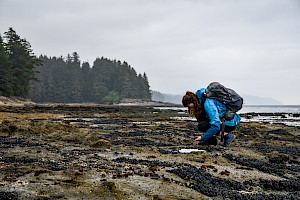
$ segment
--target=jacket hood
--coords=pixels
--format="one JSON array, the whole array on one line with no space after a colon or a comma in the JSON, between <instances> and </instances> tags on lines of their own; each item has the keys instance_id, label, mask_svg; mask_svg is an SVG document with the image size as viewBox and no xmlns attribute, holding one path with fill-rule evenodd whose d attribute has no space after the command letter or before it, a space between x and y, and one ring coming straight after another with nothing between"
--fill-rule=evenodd
<instances>
[{"instance_id":1,"label":"jacket hood","mask_svg":"<svg viewBox=\"0 0 300 200\"><path fill-rule=\"evenodd\" d=\"M204 94L206 89L204 88L200 88L202 89L197 90L196 94L199 100L200 99L201 99L203 94L203 92Z\"/></svg>"}]
</instances>

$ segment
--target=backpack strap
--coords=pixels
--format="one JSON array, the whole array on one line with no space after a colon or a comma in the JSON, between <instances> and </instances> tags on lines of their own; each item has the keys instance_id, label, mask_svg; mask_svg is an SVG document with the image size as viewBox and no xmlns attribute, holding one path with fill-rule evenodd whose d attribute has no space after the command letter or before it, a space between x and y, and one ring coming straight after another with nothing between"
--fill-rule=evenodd
<instances>
[{"instance_id":1,"label":"backpack strap","mask_svg":"<svg viewBox=\"0 0 300 200\"><path fill-rule=\"evenodd\" d=\"M224 138L225 126L226 122L225 118L222 118L221 123L222 121L221 126L221 142L223 142Z\"/></svg>"},{"instance_id":2,"label":"backpack strap","mask_svg":"<svg viewBox=\"0 0 300 200\"><path fill-rule=\"evenodd\" d=\"M204 108L204 104L206 100L207 97L206 96L204 92L201 97L201 103L200 101L201 108L205 109Z\"/></svg>"}]
</instances>

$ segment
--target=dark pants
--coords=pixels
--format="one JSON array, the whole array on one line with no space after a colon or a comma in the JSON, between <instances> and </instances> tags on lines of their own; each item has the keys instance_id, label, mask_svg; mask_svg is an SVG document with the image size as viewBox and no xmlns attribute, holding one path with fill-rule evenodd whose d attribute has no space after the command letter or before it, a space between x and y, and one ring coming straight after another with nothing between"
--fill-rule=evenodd
<instances>
[{"instance_id":1,"label":"dark pants","mask_svg":"<svg viewBox=\"0 0 300 200\"><path fill-rule=\"evenodd\" d=\"M209 120L205 120L198 123L198 130L202 132L206 132L210 127L211 126L209 122ZM233 132L231 131L235 130L236 126L229 126L225 125L225 132ZM222 127L222 123L220 126L220 130ZM217 133L217 135L219 134L221 130Z\"/></svg>"},{"instance_id":2,"label":"dark pants","mask_svg":"<svg viewBox=\"0 0 300 200\"><path fill-rule=\"evenodd\" d=\"M211 126L209 122L209 120L205 120L198 123L198 130L202 132L206 132ZM217 140L216 136L220 134L222 127L222 123L220 126L220 129L218 133L210 138L209 139L208 141L202 143L205 145L217 145ZM228 133L233 131L234 129L235 131L236 126L226 126L225 124L225 130L223 131Z\"/></svg>"}]
</instances>

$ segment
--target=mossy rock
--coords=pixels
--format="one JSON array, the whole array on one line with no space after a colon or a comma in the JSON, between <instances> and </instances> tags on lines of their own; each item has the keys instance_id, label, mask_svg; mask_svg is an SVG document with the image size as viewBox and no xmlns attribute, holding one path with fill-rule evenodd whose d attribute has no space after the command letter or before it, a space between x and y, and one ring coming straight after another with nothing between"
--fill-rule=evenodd
<instances>
[{"instance_id":1,"label":"mossy rock","mask_svg":"<svg viewBox=\"0 0 300 200\"><path fill-rule=\"evenodd\" d=\"M99 139L93 143L92 144L91 146L97 148L106 148L111 146L110 142L107 140L103 139Z\"/></svg>"},{"instance_id":2,"label":"mossy rock","mask_svg":"<svg viewBox=\"0 0 300 200\"><path fill-rule=\"evenodd\" d=\"M271 152L267 155L270 163L280 164L284 164L288 162L290 160L290 156L289 155L280 153L276 151L272 151L274 152Z\"/></svg>"}]
</instances>

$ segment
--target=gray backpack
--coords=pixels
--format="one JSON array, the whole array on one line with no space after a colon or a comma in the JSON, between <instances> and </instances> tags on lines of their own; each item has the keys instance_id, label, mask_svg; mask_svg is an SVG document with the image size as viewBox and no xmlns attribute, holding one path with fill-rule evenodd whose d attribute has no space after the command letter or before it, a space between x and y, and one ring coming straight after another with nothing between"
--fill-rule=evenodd
<instances>
[{"instance_id":1,"label":"gray backpack","mask_svg":"<svg viewBox=\"0 0 300 200\"><path fill-rule=\"evenodd\" d=\"M238 111L242 108L243 104L243 98L239 95L233 90L229 88L224 87L223 85L217 82L213 82L209 84L204 94L204 98L208 98L215 99L221 102L226 105L227 109L227 112L224 117L226 119L224 120L229 120L233 119L237 111Z\"/></svg>"}]
</instances>

